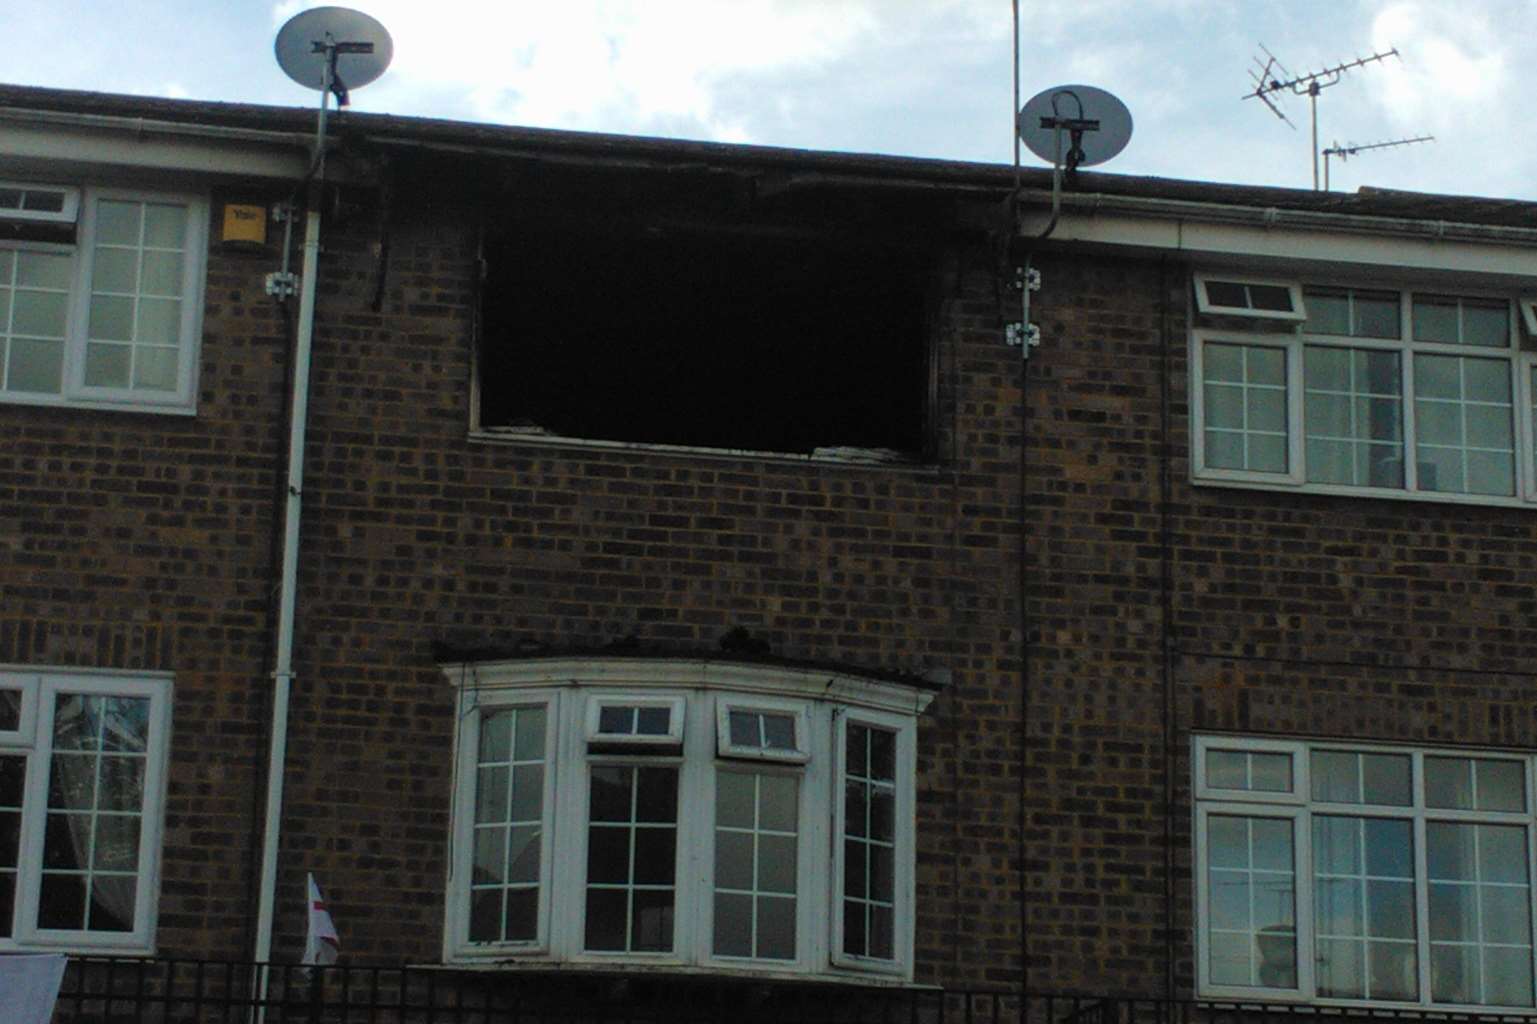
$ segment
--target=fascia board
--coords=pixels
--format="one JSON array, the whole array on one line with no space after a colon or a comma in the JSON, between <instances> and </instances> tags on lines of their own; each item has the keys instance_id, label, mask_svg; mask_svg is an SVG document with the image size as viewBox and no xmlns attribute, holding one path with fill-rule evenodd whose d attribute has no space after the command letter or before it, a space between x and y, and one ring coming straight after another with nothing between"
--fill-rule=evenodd
<instances>
[{"instance_id":1,"label":"fascia board","mask_svg":"<svg viewBox=\"0 0 1537 1024\"><path fill-rule=\"evenodd\" d=\"M642 690L650 688L705 689L826 700L904 714L920 714L931 702L935 694L921 687L812 668L764 665L719 659L655 658L568 658L558 657L470 663L445 663L439 666L453 686L499 688L573 686Z\"/></svg>"},{"instance_id":2,"label":"fascia board","mask_svg":"<svg viewBox=\"0 0 1537 1024\"><path fill-rule=\"evenodd\" d=\"M214 135L204 136L192 131L174 135L157 131L135 132L130 122L117 129L67 125L0 121L0 158L6 167L19 169L60 167L103 168L225 176L293 181L303 178L308 168L309 154L298 145Z\"/></svg>"},{"instance_id":3,"label":"fascia board","mask_svg":"<svg viewBox=\"0 0 1537 1024\"><path fill-rule=\"evenodd\" d=\"M1150 254L1170 253L1217 265L1295 267L1301 263L1516 278L1537 278L1537 242L1493 241L1485 242L1409 234L1398 236L1346 231L1212 222L1190 219L1106 212L1086 213L1063 211L1056 228L1042 244L1071 243ZM1043 219L1037 229L1032 216L1022 224L1022 234L1027 241L1046 227Z\"/></svg>"}]
</instances>

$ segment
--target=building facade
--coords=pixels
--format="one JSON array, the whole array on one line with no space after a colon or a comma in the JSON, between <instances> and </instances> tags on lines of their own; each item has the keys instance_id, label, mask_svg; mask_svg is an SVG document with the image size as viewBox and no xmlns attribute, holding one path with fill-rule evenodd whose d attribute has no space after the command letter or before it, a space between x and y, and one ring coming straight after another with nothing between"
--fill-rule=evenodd
<instances>
[{"instance_id":1,"label":"building facade","mask_svg":"<svg viewBox=\"0 0 1537 1024\"><path fill-rule=\"evenodd\" d=\"M1537 215L1525 204L1386 193L1302 193L1084 174L1053 206L1048 176L983 166L536 131L345 113L334 118L324 183L309 181L312 112L9 88L0 91L0 424L0 950L293 963L304 946L306 873L322 883L349 963L431 965L534 989L571 975L925 992L1033 994L1513 1010L1533 1007L1533 595L1537 485ZM1040 344L1009 346L1005 326L1029 316Z\"/></svg>"}]
</instances>

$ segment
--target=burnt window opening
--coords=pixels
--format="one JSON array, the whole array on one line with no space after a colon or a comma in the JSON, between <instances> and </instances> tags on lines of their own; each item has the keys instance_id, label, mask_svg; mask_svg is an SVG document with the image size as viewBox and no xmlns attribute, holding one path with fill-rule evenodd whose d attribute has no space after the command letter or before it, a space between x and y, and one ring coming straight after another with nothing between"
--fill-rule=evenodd
<instances>
[{"instance_id":1,"label":"burnt window opening","mask_svg":"<svg viewBox=\"0 0 1537 1024\"><path fill-rule=\"evenodd\" d=\"M531 228L523 225L487 235L481 313L479 383L479 427L587 439L808 454L837 449L873 449L913 458L924 456L929 373L926 259L910 248L867 240L657 231L581 231L568 226Z\"/></svg>"}]
</instances>

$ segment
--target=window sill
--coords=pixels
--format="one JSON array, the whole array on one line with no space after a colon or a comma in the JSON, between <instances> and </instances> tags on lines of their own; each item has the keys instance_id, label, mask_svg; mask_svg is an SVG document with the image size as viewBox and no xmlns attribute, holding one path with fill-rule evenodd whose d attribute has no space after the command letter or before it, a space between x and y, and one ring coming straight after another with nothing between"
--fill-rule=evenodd
<instances>
[{"instance_id":1,"label":"window sill","mask_svg":"<svg viewBox=\"0 0 1537 1024\"><path fill-rule=\"evenodd\" d=\"M830 454L807 454L748 449L680 445L648 442L599 440L493 428L471 429L468 436L472 442L500 445L578 449L594 451L650 453L711 460L735 459L796 465L839 466L857 469L916 472L922 474L935 474L942 468L939 464L908 455L892 458L882 458L866 454L885 450L830 447L818 450Z\"/></svg>"},{"instance_id":2,"label":"window sill","mask_svg":"<svg viewBox=\"0 0 1537 1024\"><path fill-rule=\"evenodd\" d=\"M940 990L934 986L916 984L894 974L831 970L813 973L762 968L732 968L665 963L623 963L550 960L510 954L504 958L488 957L411 965L415 969L449 972L502 973L535 976L561 976L622 981L628 979L709 981L731 984L800 984L835 987L916 990Z\"/></svg>"},{"instance_id":3,"label":"window sill","mask_svg":"<svg viewBox=\"0 0 1537 1024\"><path fill-rule=\"evenodd\" d=\"M0 406L22 406L34 408L52 408L68 410L192 417L196 415L195 402L168 402L163 404L60 397L59 396L4 392L0 394Z\"/></svg>"},{"instance_id":4,"label":"window sill","mask_svg":"<svg viewBox=\"0 0 1537 1024\"><path fill-rule=\"evenodd\" d=\"M1520 497L1431 491L1408 491L1383 488L1359 487L1340 485L1300 484L1197 475L1191 475L1191 485L1201 488L1235 489L1311 497L1365 499L1519 509L1537 510L1537 504Z\"/></svg>"}]
</instances>

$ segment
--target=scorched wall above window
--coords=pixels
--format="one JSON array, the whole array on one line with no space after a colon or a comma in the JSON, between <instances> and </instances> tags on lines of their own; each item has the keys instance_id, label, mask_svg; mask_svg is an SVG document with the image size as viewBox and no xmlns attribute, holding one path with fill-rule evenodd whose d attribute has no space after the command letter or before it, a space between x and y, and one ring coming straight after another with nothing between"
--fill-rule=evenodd
<instances>
[{"instance_id":1,"label":"scorched wall above window","mask_svg":"<svg viewBox=\"0 0 1537 1024\"><path fill-rule=\"evenodd\" d=\"M924 453L930 379L927 259L910 249L844 234L829 239L801 229L668 227L630 221L621 226L555 220L488 230L485 241L478 388L480 429L517 434L807 454L850 448L890 450L914 459Z\"/></svg>"}]
</instances>

